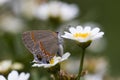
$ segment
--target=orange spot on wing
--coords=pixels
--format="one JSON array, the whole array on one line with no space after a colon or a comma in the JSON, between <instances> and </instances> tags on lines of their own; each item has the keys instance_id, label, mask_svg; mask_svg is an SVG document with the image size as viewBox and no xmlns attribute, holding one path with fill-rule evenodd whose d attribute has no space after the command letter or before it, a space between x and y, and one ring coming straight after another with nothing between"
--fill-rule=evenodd
<instances>
[{"instance_id":1,"label":"orange spot on wing","mask_svg":"<svg viewBox=\"0 0 120 80\"><path fill-rule=\"evenodd\" d=\"M36 44L36 40L34 34L34 32L31 32L31 37L34 43L35 46Z\"/></svg>"},{"instance_id":2,"label":"orange spot on wing","mask_svg":"<svg viewBox=\"0 0 120 80\"><path fill-rule=\"evenodd\" d=\"M41 41L40 42L40 48L45 55L49 57L50 55L50 53L46 51Z\"/></svg>"}]
</instances>

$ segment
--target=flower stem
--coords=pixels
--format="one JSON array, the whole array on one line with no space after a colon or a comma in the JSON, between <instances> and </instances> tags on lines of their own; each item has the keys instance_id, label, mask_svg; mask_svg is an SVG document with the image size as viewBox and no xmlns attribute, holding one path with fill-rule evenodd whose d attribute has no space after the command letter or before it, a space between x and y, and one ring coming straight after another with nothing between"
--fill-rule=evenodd
<instances>
[{"instance_id":1,"label":"flower stem","mask_svg":"<svg viewBox=\"0 0 120 80\"><path fill-rule=\"evenodd\" d=\"M79 71L78 75L76 80L80 80L81 74L82 72L84 59L85 53L86 48L82 48L82 52L80 64Z\"/></svg>"},{"instance_id":2,"label":"flower stem","mask_svg":"<svg viewBox=\"0 0 120 80\"><path fill-rule=\"evenodd\" d=\"M58 73L56 73L54 74L55 80L59 80L59 76Z\"/></svg>"}]
</instances>

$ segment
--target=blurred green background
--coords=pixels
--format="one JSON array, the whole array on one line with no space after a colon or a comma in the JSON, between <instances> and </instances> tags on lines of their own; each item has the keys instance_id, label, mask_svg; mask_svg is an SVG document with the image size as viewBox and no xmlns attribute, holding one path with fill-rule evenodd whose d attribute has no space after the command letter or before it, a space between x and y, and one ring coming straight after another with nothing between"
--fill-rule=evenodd
<instances>
[{"instance_id":1,"label":"blurred green background","mask_svg":"<svg viewBox=\"0 0 120 80\"><path fill-rule=\"evenodd\" d=\"M119 64L120 56L120 52L119 48L120 42L119 43L120 36L119 38L120 30L119 32L120 26L119 20L120 18L120 9L119 11L120 5L120 1L118 0L74 0L60 0L69 4L75 4L77 5L79 9L79 13L77 17L69 21L63 22L59 21L56 17L56 19L50 18L49 20L45 21L43 21L31 15L25 14L20 12L19 7L19 3L23 1L24 2L23 0L10 0L12 1L7 0L10 1L0 5L0 61L8 59L12 60L14 62L22 62L20 63L24 64L24 69L21 70L23 71L32 73L31 74L31 80L40 80L38 79L42 76L44 80L44 76L50 75L42 69L44 68L32 68L31 65L33 64L29 63L33 60L33 57L31 53L25 48L23 43L22 42L21 36L22 32L31 30L48 29L55 31L57 31L57 28L60 26L69 26L69 22L70 23L73 21L77 21L78 23L72 25L79 25L77 24L83 25L86 23L94 23L99 25L100 27L105 33L104 37L106 41L106 46L104 50L96 53L91 51L92 52L86 52L91 54L86 54L89 56L101 56L106 57L109 62L109 71L112 76L120 76L120 62ZM20 25L22 28L18 29L18 31L9 32L9 29L8 31L4 30L1 24L3 24L2 21L8 16L13 17L21 20L16 20L24 24ZM80 51L78 47L76 46L73 47L74 49L71 49L67 46L69 46L69 41L67 40L65 40L65 51L69 51L72 53L80 53L77 51ZM42 0L36 0L34 1L38 4L42 4L41 3ZM27 10L25 11L32 9L26 6L25 10L23 11ZM75 56L80 54L73 54L70 56L77 57ZM6 24L9 28L9 23L7 22L3 23ZM24 1L27 3L27 0ZM46 1L48 0L44 0L42 1ZM16 26L16 22L12 22L15 23ZM73 43L72 43L73 45L75 44ZM74 50L76 49L77 47L77 50Z\"/></svg>"}]
</instances>

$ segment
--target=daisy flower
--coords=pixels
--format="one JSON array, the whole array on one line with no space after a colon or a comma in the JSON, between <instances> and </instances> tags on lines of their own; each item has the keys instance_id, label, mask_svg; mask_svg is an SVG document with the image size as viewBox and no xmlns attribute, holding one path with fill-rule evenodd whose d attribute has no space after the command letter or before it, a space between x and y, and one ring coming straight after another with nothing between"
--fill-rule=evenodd
<instances>
[{"instance_id":1,"label":"daisy flower","mask_svg":"<svg viewBox=\"0 0 120 80\"><path fill-rule=\"evenodd\" d=\"M50 63L46 64L44 63L40 64L36 63L31 66L36 67L40 67L49 68L56 65L56 64L61 62L67 59L68 59L68 58L70 55L70 53L66 52L68 53L65 53L62 57L58 56L60 57L54 56L50 61Z\"/></svg>"},{"instance_id":2,"label":"daisy flower","mask_svg":"<svg viewBox=\"0 0 120 80\"><path fill-rule=\"evenodd\" d=\"M2 19L1 17L0 25L0 29L5 32L13 33L17 33L21 32L24 28L24 26L25 26L23 21L20 19L10 15L3 15ZM7 24L6 25L6 23L7 23Z\"/></svg>"},{"instance_id":3,"label":"daisy flower","mask_svg":"<svg viewBox=\"0 0 120 80\"><path fill-rule=\"evenodd\" d=\"M97 74L102 76L106 75L107 72L109 67L107 66L109 66L108 63L108 62L105 58L101 57L99 58L86 58L84 64L84 69L87 70L88 70L89 74L95 74L93 75Z\"/></svg>"},{"instance_id":4,"label":"daisy flower","mask_svg":"<svg viewBox=\"0 0 120 80\"><path fill-rule=\"evenodd\" d=\"M75 18L78 14L79 10L77 6L74 4L69 4L59 1L51 1L47 3L44 3L38 6L35 11L35 16L40 19L43 20L48 20L50 18L56 18L54 19L59 18L60 18L62 22L63 21L68 21Z\"/></svg>"},{"instance_id":5,"label":"daisy flower","mask_svg":"<svg viewBox=\"0 0 120 80\"><path fill-rule=\"evenodd\" d=\"M103 76L96 74L97 75L92 75L88 74L90 75L85 75L84 78L84 80L103 80Z\"/></svg>"},{"instance_id":6,"label":"daisy flower","mask_svg":"<svg viewBox=\"0 0 120 80\"><path fill-rule=\"evenodd\" d=\"M0 62L0 73L5 73L9 71L12 65L12 61L10 60L4 60Z\"/></svg>"},{"instance_id":7,"label":"daisy flower","mask_svg":"<svg viewBox=\"0 0 120 80\"><path fill-rule=\"evenodd\" d=\"M7 79L2 75L0 75L0 80L28 80L30 75L31 74L27 73L26 74L23 72L19 74L18 73L18 72L14 70L10 73L9 74Z\"/></svg>"},{"instance_id":8,"label":"daisy flower","mask_svg":"<svg viewBox=\"0 0 120 80\"><path fill-rule=\"evenodd\" d=\"M96 27L97 28L91 29L91 27L89 26L85 26L84 28L81 26L77 26L76 28L72 27L69 28L69 32L65 32L67 31L63 32L66 34L62 35L63 38L65 38L77 41L81 43L82 43L95 40L96 39L101 38L104 34L104 32L100 32L100 29Z\"/></svg>"},{"instance_id":9,"label":"daisy flower","mask_svg":"<svg viewBox=\"0 0 120 80\"><path fill-rule=\"evenodd\" d=\"M0 0L0 6L1 6L11 1L9 0Z\"/></svg>"}]
</instances>

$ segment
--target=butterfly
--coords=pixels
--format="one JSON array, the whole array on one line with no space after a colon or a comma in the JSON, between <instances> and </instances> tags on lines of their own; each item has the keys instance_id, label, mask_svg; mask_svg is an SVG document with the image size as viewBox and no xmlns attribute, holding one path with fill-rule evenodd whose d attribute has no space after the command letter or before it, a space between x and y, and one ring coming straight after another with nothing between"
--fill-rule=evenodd
<instances>
[{"instance_id":1,"label":"butterfly","mask_svg":"<svg viewBox=\"0 0 120 80\"><path fill-rule=\"evenodd\" d=\"M62 38L61 40L58 32L54 32L49 30L34 30L32 31L23 32L22 37L23 42L27 49L33 54L34 58L34 62L39 63L47 63L45 64L49 63L49 62L53 57L57 55L62 56L63 51L62 46Z\"/></svg>"}]
</instances>

